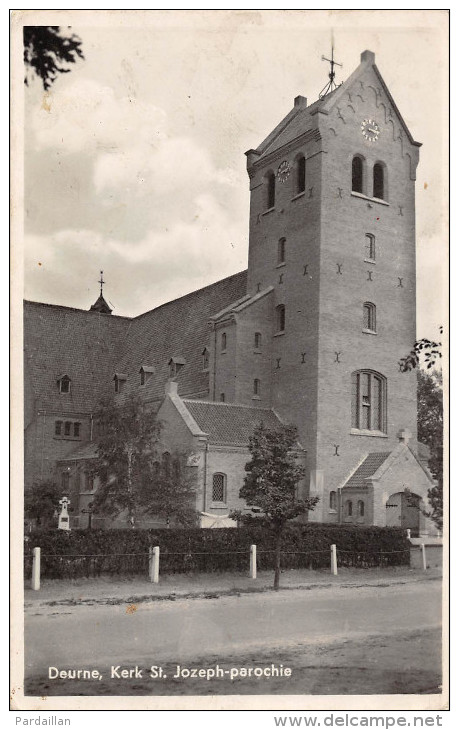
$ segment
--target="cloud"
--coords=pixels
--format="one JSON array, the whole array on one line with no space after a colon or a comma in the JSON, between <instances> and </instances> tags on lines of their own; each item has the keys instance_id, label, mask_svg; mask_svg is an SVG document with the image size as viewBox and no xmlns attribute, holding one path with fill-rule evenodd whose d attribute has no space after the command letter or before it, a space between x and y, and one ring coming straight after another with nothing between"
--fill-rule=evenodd
<instances>
[{"instance_id":1,"label":"cloud","mask_svg":"<svg viewBox=\"0 0 459 730\"><path fill-rule=\"evenodd\" d=\"M97 278L102 268L107 283L104 292L113 305L116 314L134 316L152 308L245 268L246 262L247 240L241 240L239 229L229 218L224 208L209 194L197 197L194 218L189 223L178 222L164 231L150 230L140 242L133 242L125 238L111 238L89 230L62 230L51 236L27 236L26 241L25 271L26 275L26 297L87 309L98 296Z\"/></svg>"}]
</instances>

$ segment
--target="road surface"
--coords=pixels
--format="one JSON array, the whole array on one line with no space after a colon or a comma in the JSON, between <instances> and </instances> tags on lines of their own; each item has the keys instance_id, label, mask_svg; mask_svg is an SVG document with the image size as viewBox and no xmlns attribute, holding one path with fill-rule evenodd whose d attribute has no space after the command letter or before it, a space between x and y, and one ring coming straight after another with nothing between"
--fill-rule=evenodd
<instances>
[{"instance_id":1,"label":"road surface","mask_svg":"<svg viewBox=\"0 0 459 730\"><path fill-rule=\"evenodd\" d=\"M292 648L302 644L326 644L344 639L360 640L375 634L391 636L415 629L431 629L441 626L441 581L428 581L401 585L362 587L334 587L321 590L297 590L226 597L215 599L184 600L141 603L136 606L118 605L35 607L28 610L25 620L25 661L26 677L47 672L50 666L62 669L78 667L109 668L113 665L152 665L167 661L182 664L198 657L254 653L271 648Z\"/></svg>"}]
</instances>

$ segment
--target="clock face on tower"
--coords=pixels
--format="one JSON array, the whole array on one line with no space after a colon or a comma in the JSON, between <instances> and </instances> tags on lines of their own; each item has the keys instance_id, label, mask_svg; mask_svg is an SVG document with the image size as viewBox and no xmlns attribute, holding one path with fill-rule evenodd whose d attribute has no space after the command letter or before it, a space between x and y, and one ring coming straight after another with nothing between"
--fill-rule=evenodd
<instances>
[{"instance_id":1,"label":"clock face on tower","mask_svg":"<svg viewBox=\"0 0 459 730\"><path fill-rule=\"evenodd\" d=\"M291 171L290 166L288 161L284 160L280 164L277 171L277 177L280 182L285 182L289 176Z\"/></svg>"},{"instance_id":2,"label":"clock face on tower","mask_svg":"<svg viewBox=\"0 0 459 730\"><path fill-rule=\"evenodd\" d=\"M378 125L374 120L370 119L364 119L361 124L361 130L363 135L368 141L372 142L376 142L378 138L380 133L380 129Z\"/></svg>"}]
</instances>

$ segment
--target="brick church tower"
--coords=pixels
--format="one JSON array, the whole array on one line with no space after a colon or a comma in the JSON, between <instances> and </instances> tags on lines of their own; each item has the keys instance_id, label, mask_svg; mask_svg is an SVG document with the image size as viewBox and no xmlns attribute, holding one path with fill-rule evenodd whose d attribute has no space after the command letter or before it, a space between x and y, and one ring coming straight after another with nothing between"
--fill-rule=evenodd
<instances>
[{"instance_id":1,"label":"brick church tower","mask_svg":"<svg viewBox=\"0 0 459 730\"><path fill-rule=\"evenodd\" d=\"M256 368L265 372L264 401L285 421L298 426L300 441L306 450L310 492L321 495L320 507L309 518L329 522L336 518L340 489L369 453L388 454L398 445L401 428L410 431L416 444L416 374L400 372L398 360L409 352L416 337L415 320L415 183L420 143L413 140L375 64L375 54L366 50L357 69L348 80L311 105L301 95L295 99L294 108L257 149L246 152L251 194L248 293L253 299L266 292L271 316L259 330L267 346Z\"/></svg>"}]
</instances>

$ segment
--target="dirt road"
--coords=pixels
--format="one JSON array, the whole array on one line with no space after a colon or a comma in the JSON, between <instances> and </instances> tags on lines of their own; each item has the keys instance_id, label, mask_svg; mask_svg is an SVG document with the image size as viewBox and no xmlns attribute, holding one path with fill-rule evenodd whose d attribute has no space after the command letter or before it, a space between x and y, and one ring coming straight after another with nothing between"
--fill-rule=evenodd
<instances>
[{"instance_id":1,"label":"dirt road","mask_svg":"<svg viewBox=\"0 0 459 730\"><path fill-rule=\"evenodd\" d=\"M258 594L216 599L112 606L39 607L26 617L26 686L28 694L122 694L301 693L337 693L337 684L344 684L344 693L373 693L375 683L379 692L436 692L440 681L440 656L441 582L431 581L426 583L373 587L336 587L323 591L297 591L278 594ZM271 676L230 676L231 667L261 668L268 671L273 664L280 675L271 669ZM50 679L50 675L80 668L92 674L92 678L77 680L63 676ZM182 670L215 669L218 665L224 676L182 676ZM288 667L293 670L289 676L282 675L280 667ZM363 689L359 678L366 677L367 690Z\"/></svg>"}]
</instances>

